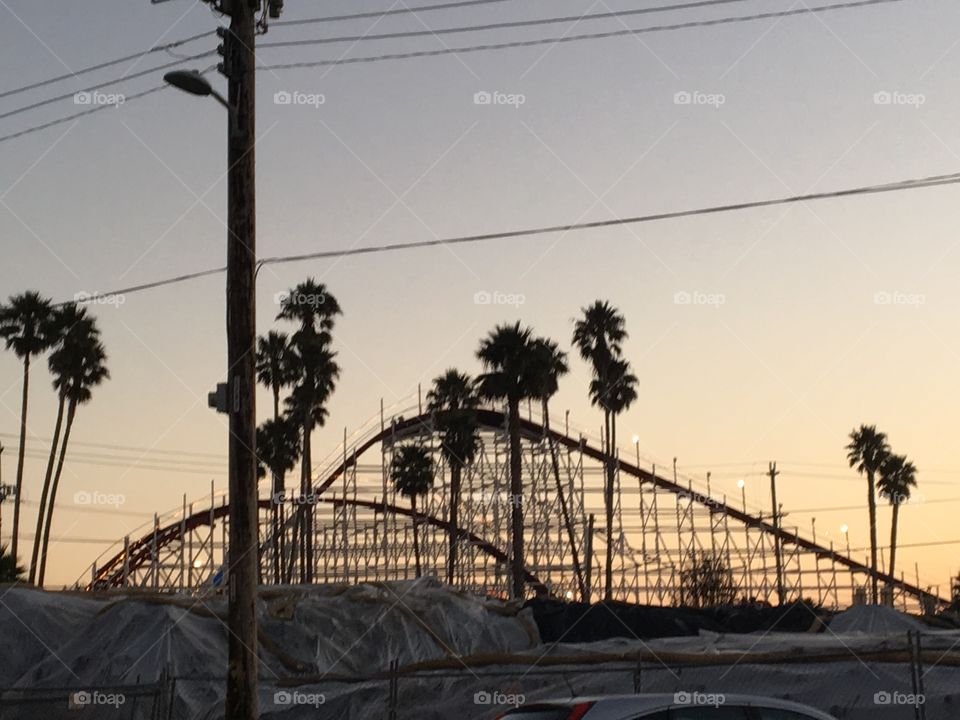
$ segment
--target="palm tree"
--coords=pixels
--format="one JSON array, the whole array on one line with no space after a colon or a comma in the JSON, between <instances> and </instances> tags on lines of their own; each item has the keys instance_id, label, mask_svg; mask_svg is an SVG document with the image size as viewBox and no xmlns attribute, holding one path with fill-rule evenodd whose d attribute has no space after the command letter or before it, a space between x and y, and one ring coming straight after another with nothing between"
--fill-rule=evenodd
<instances>
[{"instance_id":1,"label":"palm tree","mask_svg":"<svg viewBox=\"0 0 960 720\"><path fill-rule=\"evenodd\" d=\"M36 578L44 524L46 519L47 502L53 477L57 452L72 378L74 354L77 350L77 342L83 337L96 332L92 319L88 317L85 309L73 303L53 309L49 323L48 337L58 349L48 358L48 367L53 378L53 386L58 398L58 409L42 489L38 512L29 572L29 580L32 584ZM65 352L59 350L65 346L71 349Z\"/></svg>"},{"instance_id":2,"label":"palm tree","mask_svg":"<svg viewBox=\"0 0 960 720\"><path fill-rule=\"evenodd\" d=\"M107 356L103 345L98 338L100 334L92 318L73 326L72 330L65 335L60 345L51 355L51 360L58 367L63 366L69 368L67 375L69 382L66 393L68 404L66 421L55 474L51 484L36 584L43 586L48 548L57 493L71 432L78 407L88 403L92 398L92 389L111 377L106 366Z\"/></svg>"},{"instance_id":3,"label":"palm tree","mask_svg":"<svg viewBox=\"0 0 960 720\"><path fill-rule=\"evenodd\" d=\"M547 338L538 338L534 343L534 372L536 380L537 395L541 401L544 432L549 445L554 476L564 522L567 531L575 574L583 601L589 602L588 594L582 571L572 522L562 484L556 446L550 430L549 401L558 390L559 378L569 372L566 353L560 350L557 343Z\"/></svg>"},{"instance_id":4,"label":"palm tree","mask_svg":"<svg viewBox=\"0 0 960 720\"><path fill-rule=\"evenodd\" d=\"M459 533L458 517L461 491L462 473L465 466L473 462L480 447L476 410L479 401L473 381L469 376L454 369L448 369L444 374L434 379L432 388L427 395L428 409L434 417L434 426L442 434L441 452L450 469L450 495L449 500L447 584L453 584L456 564Z\"/></svg>"},{"instance_id":5,"label":"palm tree","mask_svg":"<svg viewBox=\"0 0 960 720\"><path fill-rule=\"evenodd\" d=\"M612 599L613 527L613 502L615 475L614 452L616 433L615 429L616 415L630 404L614 402L614 393L627 392L625 388L635 386L636 380L622 360L622 344L628 336L623 315L607 301L596 300L593 304L582 309L582 318L576 321L572 340L582 359L591 363L593 374L590 389L591 403L603 409L606 478L604 492L606 527L606 550L604 599Z\"/></svg>"},{"instance_id":6,"label":"palm tree","mask_svg":"<svg viewBox=\"0 0 960 720\"><path fill-rule=\"evenodd\" d=\"M876 477L882 468L890 453L886 435L878 431L875 425L862 425L849 434L850 443L846 447L850 467L855 467L859 473L867 478L868 488L868 505L870 528L871 573L872 599L875 604L878 600L876 504Z\"/></svg>"},{"instance_id":7,"label":"palm tree","mask_svg":"<svg viewBox=\"0 0 960 720\"><path fill-rule=\"evenodd\" d=\"M336 318L342 311L335 297L329 292L324 284L308 279L289 291L284 298L277 319L293 321L298 325L290 341L289 368L294 379L291 395L286 402L287 412L296 418L301 428L301 492L307 495L312 489L312 447L311 438L313 429L324 424L327 414L325 405L334 389L340 371L332 349L332 331ZM308 583L312 580L313 560L313 543L308 540L312 535L312 514L307 506L302 504L296 532L300 532L301 580Z\"/></svg>"},{"instance_id":8,"label":"palm tree","mask_svg":"<svg viewBox=\"0 0 960 720\"><path fill-rule=\"evenodd\" d=\"M256 370L258 382L271 390L273 398L273 421L278 421L280 417L280 393L283 388L292 385L296 379L293 374L292 369L291 347L289 338L284 332L270 331L264 336L259 336L257 343Z\"/></svg>"},{"instance_id":9,"label":"palm tree","mask_svg":"<svg viewBox=\"0 0 960 720\"><path fill-rule=\"evenodd\" d=\"M413 531L416 577L421 577L421 563L418 526L419 520L417 513L417 498L428 493L433 485L434 479L433 463L430 453L421 445L408 445L399 447L391 463L391 478L397 492L410 500L413 517Z\"/></svg>"},{"instance_id":10,"label":"palm tree","mask_svg":"<svg viewBox=\"0 0 960 720\"><path fill-rule=\"evenodd\" d=\"M8 550L6 546L0 546L0 583L14 583L24 581L24 569L17 565L17 559Z\"/></svg>"},{"instance_id":11,"label":"palm tree","mask_svg":"<svg viewBox=\"0 0 960 720\"><path fill-rule=\"evenodd\" d=\"M6 348L23 361L23 372L18 460L15 487L13 525L10 553L12 557L17 558L18 548L19 522L27 427L29 383L31 358L44 352L49 346L48 325L52 312L51 302L35 292L27 292L20 295L10 297L8 305L0 307L0 336L4 339Z\"/></svg>"},{"instance_id":12,"label":"palm tree","mask_svg":"<svg viewBox=\"0 0 960 720\"><path fill-rule=\"evenodd\" d=\"M910 499L912 487L916 487L916 467L903 455L890 455L881 468L877 486L880 495L888 500L892 507L890 554L890 560L887 574L894 577L895 565L899 509L901 504Z\"/></svg>"},{"instance_id":13,"label":"palm tree","mask_svg":"<svg viewBox=\"0 0 960 720\"><path fill-rule=\"evenodd\" d=\"M521 475L522 465L519 408L522 401L535 398L538 391L534 369L535 347L531 329L521 327L519 322L513 325L499 325L482 341L476 354L486 371L478 380L478 393L482 399L506 402L508 413L507 427L510 445L511 519L512 554L512 595L517 598L523 598L525 589L523 493Z\"/></svg>"},{"instance_id":14,"label":"palm tree","mask_svg":"<svg viewBox=\"0 0 960 720\"><path fill-rule=\"evenodd\" d=\"M281 417L277 419L268 419L258 427L256 435L256 446L258 462L257 474L259 478L265 478L269 472L272 480L271 527L274 546L274 583L281 583L281 560L285 551L285 543L280 531L280 510L285 484L285 474L295 468L300 456L300 425L290 417Z\"/></svg>"}]
</instances>

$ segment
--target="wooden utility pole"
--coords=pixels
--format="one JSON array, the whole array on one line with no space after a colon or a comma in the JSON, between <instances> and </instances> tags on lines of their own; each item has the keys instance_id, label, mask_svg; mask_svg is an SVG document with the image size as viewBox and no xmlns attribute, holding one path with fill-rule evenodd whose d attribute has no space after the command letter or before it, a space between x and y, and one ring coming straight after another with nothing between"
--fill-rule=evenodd
<instances>
[{"instance_id":1,"label":"wooden utility pole","mask_svg":"<svg viewBox=\"0 0 960 720\"><path fill-rule=\"evenodd\" d=\"M773 522L776 531L774 538L775 559L776 567L776 576L778 599L781 606L785 603L785 595L783 571L782 556L782 547L780 533L780 515L776 492L776 478L779 473L776 468L776 462L770 462L768 468L768 474L771 484L772 512Z\"/></svg>"},{"instance_id":2,"label":"wooden utility pole","mask_svg":"<svg viewBox=\"0 0 960 720\"><path fill-rule=\"evenodd\" d=\"M229 552L228 663L225 716L231 720L255 720L259 717L257 694L258 664L257 647L258 518L255 443L255 267L256 263L255 162L255 14L260 4L259 0L224 0L221 6L231 18L230 29L224 33L223 70L228 80L228 101L233 115L229 124L228 140L227 337L229 431Z\"/></svg>"}]
</instances>

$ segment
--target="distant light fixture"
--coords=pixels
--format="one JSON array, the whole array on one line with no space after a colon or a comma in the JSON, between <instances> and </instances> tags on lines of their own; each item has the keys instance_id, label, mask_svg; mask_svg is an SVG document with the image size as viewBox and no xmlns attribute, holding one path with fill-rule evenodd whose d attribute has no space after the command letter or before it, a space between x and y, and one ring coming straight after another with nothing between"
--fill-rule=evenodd
<instances>
[{"instance_id":1,"label":"distant light fixture","mask_svg":"<svg viewBox=\"0 0 960 720\"><path fill-rule=\"evenodd\" d=\"M637 445L638 444L639 444L640 439L639 435L634 434L632 438L633 444Z\"/></svg>"},{"instance_id":2,"label":"distant light fixture","mask_svg":"<svg viewBox=\"0 0 960 720\"><path fill-rule=\"evenodd\" d=\"M169 72L164 75L164 80L171 85L188 93L199 96L208 96L213 94L213 88L207 79L198 70L179 70Z\"/></svg>"},{"instance_id":3,"label":"distant light fixture","mask_svg":"<svg viewBox=\"0 0 960 720\"><path fill-rule=\"evenodd\" d=\"M194 560L193 565L194 568L197 569L202 568L204 564L202 560L198 558Z\"/></svg>"},{"instance_id":4,"label":"distant light fixture","mask_svg":"<svg viewBox=\"0 0 960 720\"><path fill-rule=\"evenodd\" d=\"M573 599L574 597L574 593L569 590L565 592L565 597L568 601Z\"/></svg>"},{"instance_id":5,"label":"distant light fixture","mask_svg":"<svg viewBox=\"0 0 960 720\"><path fill-rule=\"evenodd\" d=\"M842 526L841 524L840 530L843 534L847 534L849 529L848 525L847 524L843 524Z\"/></svg>"},{"instance_id":6,"label":"distant light fixture","mask_svg":"<svg viewBox=\"0 0 960 720\"><path fill-rule=\"evenodd\" d=\"M742 478L738 480L737 485L738 488L742 489L745 487L746 483L745 479L742 479Z\"/></svg>"}]
</instances>

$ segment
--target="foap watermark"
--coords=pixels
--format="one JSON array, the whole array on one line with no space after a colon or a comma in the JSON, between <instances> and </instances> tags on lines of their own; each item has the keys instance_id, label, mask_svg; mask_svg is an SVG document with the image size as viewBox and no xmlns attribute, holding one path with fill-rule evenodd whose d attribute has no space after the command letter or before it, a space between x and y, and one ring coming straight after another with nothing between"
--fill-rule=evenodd
<instances>
[{"instance_id":1,"label":"foap watermark","mask_svg":"<svg viewBox=\"0 0 960 720\"><path fill-rule=\"evenodd\" d=\"M881 306L895 306L912 307L918 309L926 304L926 296L922 294L899 291L879 291L875 293L873 298L874 304Z\"/></svg>"},{"instance_id":2,"label":"foap watermark","mask_svg":"<svg viewBox=\"0 0 960 720\"><path fill-rule=\"evenodd\" d=\"M316 492L286 495L286 492L281 491L273 494L272 499L273 504L278 505L289 504L297 506L311 506L316 505L319 501L319 496Z\"/></svg>"},{"instance_id":3,"label":"foap watermark","mask_svg":"<svg viewBox=\"0 0 960 720\"><path fill-rule=\"evenodd\" d=\"M726 104L726 95L719 93L710 93L699 91L689 91L683 90L675 93L673 97L673 101L675 105L705 106L717 109Z\"/></svg>"},{"instance_id":4,"label":"foap watermark","mask_svg":"<svg viewBox=\"0 0 960 720\"><path fill-rule=\"evenodd\" d=\"M508 293L497 291L489 291L481 290L473 294L473 302L477 305L504 305L518 307L526 303L526 299L525 295L517 293Z\"/></svg>"},{"instance_id":5,"label":"foap watermark","mask_svg":"<svg viewBox=\"0 0 960 720\"><path fill-rule=\"evenodd\" d=\"M926 103L926 95L918 93L907 93L899 91L891 91L884 90L874 93L873 100L874 104L880 106L903 106L918 109Z\"/></svg>"},{"instance_id":6,"label":"foap watermark","mask_svg":"<svg viewBox=\"0 0 960 720\"><path fill-rule=\"evenodd\" d=\"M113 106L118 107L125 103L126 99L125 95L121 93L105 93L97 91L83 91L75 93L73 98L75 105L94 106Z\"/></svg>"},{"instance_id":7,"label":"foap watermark","mask_svg":"<svg viewBox=\"0 0 960 720\"><path fill-rule=\"evenodd\" d=\"M104 707L111 707L116 709L125 704L126 700L125 695L121 693L111 693L94 690L83 690L70 693L68 696L68 709L75 710L82 710L93 706Z\"/></svg>"},{"instance_id":8,"label":"foap watermark","mask_svg":"<svg viewBox=\"0 0 960 720\"><path fill-rule=\"evenodd\" d=\"M125 295L118 293L106 293L81 291L74 294L74 302L78 304L95 305L111 306L118 308L126 302Z\"/></svg>"},{"instance_id":9,"label":"foap watermark","mask_svg":"<svg viewBox=\"0 0 960 720\"><path fill-rule=\"evenodd\" d=\"M697 691L679 691L674 694L674 703L678 705L695 706L709 706L717 708L725 704L725 695L717 693L705 693Z\"/></svg>"},{"instance_id":10,"label":"foap watermark","mask_svg":"<svg viewBox=\"0 0 960 720\"><path fill-rule=\"evenodd\" d=\"M506 93L498 91L479 91L474 94L473 99L474 104L487 106L491 105L498 106L506 106L518 109L526 103L526 96L521 93Z\"/></svg>"},{"instance_id":11,"label":"foap watermark","mask_svg":"<svg viewBox=\"0 0 960 720\"><path fill-rule=\"evenodd\" d=\"M318 109L327 102L324 94L320 93L311 93L299 91L289 91L283 90L275 93L273 99L275 105L288 106L303 106Z\"/></svg>"},{"instance_id":12,"label":"foap watermark","mask_svg":"<svg viewBox=\"0 0 960 720\"><path fill-rule=\"evenodd\" d=\"M709 507L719 507L719 502L705 495L691 491L686 491L677 494L677 500L686 500L690 502L696 502Z\"/></svg>"},{"instance_id":13,"label":"foap watermark","mask_svg":"<svg viewBox=\"0 0 960 720\"><path fill-rule=\"evenodd\" d=\"M520 506L524 503L522 495L516 495L503 491L481 490L479 491L473 491L470 496L474 503L484 506L502 505L513 506Z\"/></svg>"},{"instance_id":14,"label":"foap watermark","mask_svg":"<svg viewBox=\"0 0 960 720\"><path fill-rule=\"evenodd\" d=\"M308 293L283 291L279 292L274 295L274 303L282 307L295 306L306 306L314 308L322 307L327 302L327 295L320 293Z\"/></svg>"},{"instance_id":15,"label":"foap watermark","mask_svg":"<svg viewBox=\"0 0 960 720\"><path fill-rule=\"evenodd\" d=\"M107 493L96 491L79 491L74 494L73 498L74 504L88 506L105 506L117 508L125 504L125 498L124 494Z\"/></svg>"},{"instance_id":16,"label":"foap watermark","mask_svg":"<svg viewBox=\"0 0 960 720\"><path fill-rule=\"evenodd\" d=\"M485 705L519 707L525 703L525 695L520 693L496 691L491 692L483 690L474 693L474 705Z\"/></svg>"},{"instance_id":17,"label":"foap watermark","mask_svg":"<svg viewBox=\"0 0 960 720\"><path fill-rule=\"evenodd\" d=\"M717 309L726 304L726 296L719 293L709 293L698 291L676 291L673 296L673 301L675 305L687 305L712 307Z\"/></svg>"},{"instance_id":18,"label":"foap watermark","mask_svg":"<svg viewBox=\"0 0 960 720\"><path fill-rule=\"evenodd\" d=\"M925 498L922 494L916 493L892 492L888 493L878 491L875 496L876 500L879 502L887 501L891 504L900 505L921 505L925 502Z\"/></svg>"},{"instance_id":19,"label":"foap watermark","mask_svg":"<svg viewBox=\"0 0 960 720\"><path fill-rule=\"evenodd\" d=\"M321 693L306 693L295 690L291 691L281 690L274 693L274 704L278 706L311 706L315 708L325 704L325 695Z\"/></svg>"},{"instance_id":20,"label":"foap watermark","mask_svg":"<svg viewBox=\"0 0 960 720\"><path fill-rule=\"evenodd\" d=\"M918 707L925 704L925 696L922 694L905 693L897 691L890 692L886 691L881 691L874 694L873 700L875 705L890 706L907 706Z\"/></svg>"}]
</instances>

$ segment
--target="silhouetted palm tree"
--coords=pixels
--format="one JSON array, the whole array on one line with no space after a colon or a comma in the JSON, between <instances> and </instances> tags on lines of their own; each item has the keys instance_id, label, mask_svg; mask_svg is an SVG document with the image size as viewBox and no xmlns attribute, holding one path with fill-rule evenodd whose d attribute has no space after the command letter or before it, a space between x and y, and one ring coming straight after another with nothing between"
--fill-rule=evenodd
<instances>
[{"instance_id":1,"label":"silhouetted palm tree","mask_svg":"<svg viewBox=\"0 0 960 720\"><path fill-rule=\"evenodd\" d=\"M629 368L622 359L622 342L628 338L623 315L607 301L596 300L593 304L582 309L583 317L575 322L573 342L583 360L590 362L593 370L593 379L590 385L591 403L602 408L604 415L604 434L606 475L604 493L606 528L606 546L604 599L612 599L613 527L613 503L615 476L615 461L616 415L630 405L625 396L618 404L613 393L629 394L628 388L632 388L635 396L636 378L629 372Z\"/></svg>"},{"instance_id":2,"label":"silhouetted palm tree","mask_svg":"<svg viewBox=\"0 0 960 720\"><path fill-rule=\"evenodd\" d=\"M898 519L900 505L910 499L912 488L916 487L916 467L903 455L890 455L881 467L877 486L879 494L888 500L892 507L890 551L890 559L887 574L894 577L897 540Z\"/></svg>"},{"instance_id":3,"label":"silhouetted palm tree","mask_svg":"<svg viewBox=\"0 0 960 720\"><path fill-rule=\"evenodd\" d=\"M68 403L66 421L55 474L51 485L36 584L43 586L49 542L57 494L72 428L78 407L87 403L92 399L92 390L110 377L106 364L107 356L94 321L90 319L74 325L64 336L61 342L51 355L51 361L55 366L67 368L68 384L66 394Z\"/></svg>"},{"instance_id":4,"label":"silhouetted palm tree","mask_svg":"<svg viewBox=\"0 0 960 720\"><path fill-rule=\"evenodd\" d=\"M434 417L434 426L441 435L441 452L450 469L450 494L449 499L447 584L453 584L457 557L457 547L459 540L459 509L463 469L475 459L480 443L476 411L479 401L472 378L454 369L448 369L444 374L434 379L433 386L427 396L428 408Z\"/></svg>"},{"instance_id":5,"label":"silhouetted palm tree","mask_svg":"<svg viewBox=\"0 0 960 720\"><path fill-rule=\"evenodd\" d=\"M24 581L24 569L17 565L17 560L8 550L7 546L0 546L0 583L12 583Z\"/></svg>"},{"instance_id":6,"label":"silhouetted palm tree","mask_svg":"<svg viewBox=\"0 0 960 720\"><path fill-rule=\"evenodd\" d=\"M40 354L49 348L50 342L48 330L52 312L51 302L35 292L28 292L10 297L8 305L0 307L0 336L4 339L6 348L14 353L23 363L22 399L17 471L15 483L14 510L10 554L16 559L18 551L19 524L27 426L29 383L31 358Z\"/></svg>"},{"instance_id":7,"label":"silhouetted palm tree","mask_svg":"<svg viewBox=\"0 0 960 720\"><path fill-rule=\"evenodd\" d=\"M559 378L569 372L566 353L560 350L557 343L547 338L538 338L534 343L534 359L533 363L537 397L541 400L543 427L550 451L553 472L564 523L567 531L575 574L583 602L589 602L588 594L580 563L575 534L560 475L559 461L555 443L550 428L549 401L558 390Z\"/></svg>"},{"instance_id":8,"label":"silhouetted palm tree","mask_svg":"<svg viewBox=\"0 0 960 720\"><path fill-rule=\"evenodd\" d=\"M289 338L285 333L270 330L266 335L258 337L256 365L257 378L260 384L270 389L273 397L273 418L276 422L280 417L280 394L282 389L293 384L296 380L292 370L292 351Z\"/></svg>"},{"instance_id":9,"label":"silhouetted palm tree","mask_svg":"<svg viewBox=\"0 0 960 720\"><path fill-rule=\"evenodd\" d=\"M72 377L77 339L97 332L85 309L72 304L54 308L48 323L48 337L58 349L48 358L48 367L53 379L53 386L58 398L58 409L40 499L29 571L29 580L32 584L36 578L44 524L46 520L46 509L54 472L55 464ZM59 352L65 341L72 350L68 352Z\"/></svg>"},{"instance_id":10,"label":"silhouetted palm tree","mask_svg":"<svg viewBox=\"0 0 960 720\"><path fill-rule=\"evenodd\" d=\"M511 514L512 562L512 590L514 598L522 598L525 592L524 527L521 442L519 408L522 401L537 397L536 377L533 371L535 350L532 332L517 323L513 325L498 325L481 343L476 355L487 371L478 378L478 394L485 399L506 402L508 413L508 431L510 447Z\"/></svg>"},{"instance_id":11,"label":"silhouetted palm tree","mask_svg":"<svg viewBox=\"0 0 960 720\"><path fill-rule=\"evenodd\" d=\"M410 500L413 517L413 533L416 573L416 577L421 577L421 558L419 540L419 518L417 512L417 498L427 494L433 485L434 479L433 462L429 451L418 445L406 445L398 448L391 463L391 478L398 493Z\"/></svg>"},{"instance_id":12,"label":"silhouetted palm tree","mask_svg":"<svg viewBox=\"0 0 960 720\"><path fill-rule=\"evenodd\" d=\"M285 551L285 543L280 531L281 518L280 513L285 485L285 474L295 468L300 456L300 424L290 417L281 417L277 419L268 419L257 428L256 439L256 446L258 462L258 479L271 475L271 534L274 544L274 583L282 582L282 565L281 561Z\"/></svg>"},{"instance_id":13,"label":"silhouetted palm tree","mask_svg":"<svg viewBox=\"0 0 960 720\"><path fill-rule=\"evenodd\" d=\"M324 284L309 279L289 291L283 300L277 320L288 320L298 323L298 328L291 338L290 370L295 379L290 397L286 401L286 412L296 418L301 428L301 492L306 495L312 491L312 447L311 438L313 429L324 424L327 414L326 403L333 391L339 374L339 367L335 360L336 353L332 351L332 332L336 316L341 314L341 309L335 297L329 292ZM307 506L303 505L298 520L299 524L301 556L301 578L303 582L311 582L313 567L313 543L306 540L312 536L312 514Z\"/></svg>"},{"instance_id":14,"label":"silhouetted palm tree","mask_svg":"<svg viewBox=\"0 0 960 720\"><path fill-rule=\"evenodd\" d=\"M850 443L846 447L849 464L868 479L868 506L870 526L871 570L872 602L878 602L876 503L876 478L890 453L886 435L878 431L875 425L862 425L849 434Z\"/></svg>"}]
</instances>

